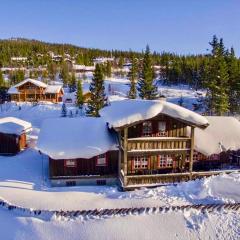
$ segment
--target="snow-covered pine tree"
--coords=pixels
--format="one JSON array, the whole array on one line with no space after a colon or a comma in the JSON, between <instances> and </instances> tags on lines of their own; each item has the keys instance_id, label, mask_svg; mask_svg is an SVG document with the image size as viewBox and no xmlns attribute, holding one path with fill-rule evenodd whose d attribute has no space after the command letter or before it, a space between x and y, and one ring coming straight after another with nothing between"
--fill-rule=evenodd
<instances>
[{"instance_id":1,"label":"snow-covered pine tree","mask_svg":"<svg viewBox=\"0 0 240 240\"><path fill-rule=\"evenodd\" d=\"M67 108L65 103L63 103L62 106L61 115L62 117L66 117L67 115Z\"/></svg>"},{"instance_id":2,"label":"snow-covered pine tree","mask_svg":"<svg viewBox=\"0 0 240 240\"><path fill-rule=\"evenodd\" d=\"M140 78L138 82L138 88L139 96L143 99L155 99L157 96L157 88L154 83L154 72L152 66L152 61L151 57L150 50L149 46L147 44L146 50L144 55L143 64L140 75Z\"/></svg>"},{"instance_id":3,"label":"snow-covered pine tree","mask_svg":"<svg viewBox=\"0 0 240 240\"><path fill-rule=\"evenodd\" d=\"M83 93L81 80L80 79L77 83L77 100L76 102L78 107L81 108L83 107L84 100L83 97Z\"/></svg>"},{"instance_id":4,"label":"snow-covered pine tree","mask_svg":"<svg viewBox=\"0 0 240 240\"><path fill-rule=\"evenodd\" d=\"M128 95L129 98L131 99L135 99L136 97L137 92L136 91L136 83L138 75L137 64L137 60L134 55L133 53L131 56L131 65L132 63L131 68L129 73L130 85L130 89Z\"/></svg>"},{"instance_id":5,"label":"snow-covered pine tree","mask_svg":"<svg viewBox=\"0 0 240 240\"><path fill-rule=\"evenodd\" d=\"M76 89L76 79L75 74L73 71L71 75L69 78L69 90L70 92L74 92Z\"/></svg>"},{"instance_id":6,"label":"snow-covered pine tree","mask_svg":"<svg viewBox=\"0 0 240 240\"><path fill-rule=\"evenodd\" d=\"M91 95L90 100L88 104L87 114L97 117L99 117L99 110L104 107L105 100L105 96L104 89L105 91L104 83L103 74L101 65L97 64L96 65L93 78L89 88Z\"/></svg>"}]
</instances>

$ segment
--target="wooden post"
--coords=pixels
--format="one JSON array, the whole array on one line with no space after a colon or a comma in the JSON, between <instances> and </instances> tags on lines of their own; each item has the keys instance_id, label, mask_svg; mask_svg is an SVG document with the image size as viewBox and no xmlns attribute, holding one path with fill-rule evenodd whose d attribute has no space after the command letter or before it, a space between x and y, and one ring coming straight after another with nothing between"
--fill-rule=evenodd
<instances>
[{"instance_id":1,"label":"wooden post","mask_svg":"<svg viewBox=\"0 0 240 240\"><path fill-rule=\"evenodd\" d=\"M121 161L121 157L122 153L121 155L122 149L121 135L121 131L119 132L118 133L118 137L119 145L118 160L118 174L120 179L121 173L121 166L122 168Z\"/></svg>"},{"instance_id":2,"label":"wooden post","mask_svg":"<svg viewBox=\"0 0 240 240\"><path fill-rule=\"evenodd\" d=\"M190 179L192 178L193 162L194 146L194 128L192 125L191 130L191 141L190 156L189 169L190 175Z\"/></svg>"},{"instance_id":3,"label":"wooden post","mask_svg":"<svg viewBox=\"0 0 240 240\"><path fill-rule=\"evenodd\" d=\"M128 128L126 127L125 126L124 131L123 147L123 164L124 180L124 184L126 187L127 183L127 177L126 179L127 173L127 156L128 158L127 153L128 137Z\"/></svg>"}]
</instances>

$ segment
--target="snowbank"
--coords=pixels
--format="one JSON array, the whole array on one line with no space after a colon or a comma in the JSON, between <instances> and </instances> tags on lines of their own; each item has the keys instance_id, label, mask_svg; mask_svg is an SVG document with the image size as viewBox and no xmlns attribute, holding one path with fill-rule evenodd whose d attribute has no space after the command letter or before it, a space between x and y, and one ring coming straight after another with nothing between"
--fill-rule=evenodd
<instances>
[{"instance_id":1,"label":"snowbank","mask_svg":"<svg viewBox=\"0 0 240 240\"><path fill-rule=\"evenodd\" d=\"M100 111L100 115L105 118L108 123L109 123L109 127L117 128L137 122L152 118L156 116L161 113L180 120L187 122L192 125L200 127L204 127L208 126L208 120L204 117L200 115L189 110L172 103L167 102L162 100L125 100L123 101L116 101L112 102L110 106L104 108Z\"/></svg>"},{"instance_id":2,"label":"snowbank","mask_svg":"<svg viewBox=\"0 0 240 240\"><path fill-rule=\"evenodd\" d=\"M20 135L24 132L26 132L30 131L32 127L31 123L27 122L17 118L11 117L7 117L3 118L0 118L0 131L1 133L12 134Z\"/></svg>"},{"instance_id":3,"label":"snowbank","mask_svg":"<svg viewBox=\"0 0 240 240\"><path fill-rule=\"evenodd\" d=\"M117 149L117 143L115 138L110 134L108 130L105 122L100 118L93 118L87 117L85 118L69 118L49 119L43 122L42 126L38 140L37 146L39 150L54 159L66 159L85 158L87 159L98 155L104 153L108 151Z\"/></svg>"},{"instance_id":4,"label":"snowbank","mask_svg":"<svg viewBox=\"0 0 240 240\"><path fill-rule=\"evenodd\" d=\"M205 118L209 121L209 125L205 130L200 129L196 129L195 134L195 150L203 154L208 156L214 154L218 154L223 151L232 150L236 150L240 149L240 123L237 119L233 117L213 116L209 116Z\"/></svg>"}]
</instances>

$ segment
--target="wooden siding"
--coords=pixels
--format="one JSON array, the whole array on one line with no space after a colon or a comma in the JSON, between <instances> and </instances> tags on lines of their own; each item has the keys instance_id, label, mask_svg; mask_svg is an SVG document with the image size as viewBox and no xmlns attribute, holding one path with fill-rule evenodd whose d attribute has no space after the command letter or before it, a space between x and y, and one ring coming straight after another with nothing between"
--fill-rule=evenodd
<instances>
[{"instance_id":1,"label":"wooden siding","mask_svg":"<svg viewBox=\"0 0 240 240\"><path fill-rule=\"evenodd\" d=\"M111 151L107 152L107 165L105 166L97 166L96 163L97 157L95 157L88 159L78 158L80 159L74 159L77 163L77 167L68 167L64 166L64 163L66 159L56 160L49 158L49 172L50 178L58 177L75 176L90 176L88 175L97 176L117 176L118 172L118 151Z\"/></svg>"},{"instance_id":2,"label":"wooden siding","mask_svg":"<svg viewBox=\"0 0 240 240\"><path fill-rule=\"evenodd\" d=\"M0 154L16 154L20 151L26 147L26 136L27 135L23 134L19 136L12 134L10 134L0 133Z\"/></svg>"}]
</instances>

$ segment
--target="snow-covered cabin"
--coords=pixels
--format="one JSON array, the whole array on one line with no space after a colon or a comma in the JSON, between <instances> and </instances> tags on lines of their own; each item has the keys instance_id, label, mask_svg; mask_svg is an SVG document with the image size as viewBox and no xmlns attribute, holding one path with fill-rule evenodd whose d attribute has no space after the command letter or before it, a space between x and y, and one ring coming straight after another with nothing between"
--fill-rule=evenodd
<instances>
[{"instance_id":1,"label":"snow-covered cabin","mask_svg":"<svg viewBox=\"0 0 240 240\"><path fill-rule=\"evenodd\" d=\"M208 169L210 164L213 167L221 167L222 164L228 163L232 163L236 162L236 159L232 159L234 156L240 158L240 154L232 154L234 153L238 153L240 149L240 121L233 117L223 116L205 116L209 123L209 126L205 129L196 129L195 133L194 152L193 158L194 164L196 170L203 170Z\"/></svg>"},{"instance_id":2,"label":"snow-covered cabin","mask_svg":"<svg viewBox=\"0 0 240 240\"><path fill-rule=\"evenodd\" d=\"M9 88L8 93L10 96L12 101L16 101L20 102L25 101L33 102L44 101L50 101L55 103L60 102L62 101L62 97L64 93L62 85L48 85L40 81L33 79L28 78L21 82Z\"/></svg>"},{"instance_id":3,"label":"snow-covered cabin","mask_svg":"<svg viewBox=\"0 0 240 240\"><path fill-rule=\"evenodd\" d=\"M11 117L7 117L3 118L0 118L0 154L17 154L17 153L25 148L27 144L27 139L26 135L32 128L31 123L22 120L17 118Z\"/></svg>"},{"instance_id":4,"label":"snow-covered cabin","mask_svg":"<svg viewBox=\"0 0 240 240\"><path fill-rule=\"evenodd\" d=\"M167 102L163 100L125 100L121 101L116 101L101 110L100 114L108 124L109 129L113 129L117 132L121 146L119 149L120 163L122 170L120 174L121 183L123 188L127 188L131 186L148 185L181 180L181 175L169 177L169 179L160 176L166 173L173 173L192 172L193 166L194 136L195 128L205 129L209 124L208 120L204 117L196 113L175 104ZM189 126L191 130L190 136L188 136L187 129ZM190 155L190 161L186 162L187 155Z\"/></svg>"},{"instance_id":5,"label":"snow-covered cabin","mask_svg":"<svg viewBox=\"0 0 240 240\"><path fill-rule=\"evenodd\" d=\"M37 146L40 151L48 156L49 160L49 174L52 185L57 186L91 184L111 184L116 183L118 174L118 145L116 136L108 129L105 121L101 118L95 118L86 117L82 118L68 118L48 119L43 122L38 141Z\"/></svg>"}]
</instances>

